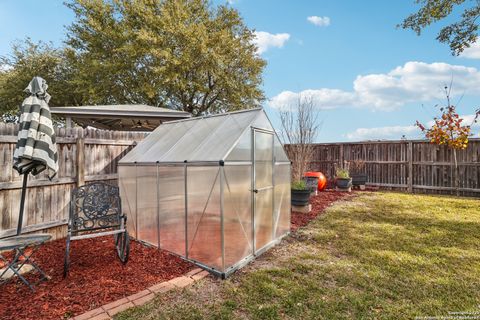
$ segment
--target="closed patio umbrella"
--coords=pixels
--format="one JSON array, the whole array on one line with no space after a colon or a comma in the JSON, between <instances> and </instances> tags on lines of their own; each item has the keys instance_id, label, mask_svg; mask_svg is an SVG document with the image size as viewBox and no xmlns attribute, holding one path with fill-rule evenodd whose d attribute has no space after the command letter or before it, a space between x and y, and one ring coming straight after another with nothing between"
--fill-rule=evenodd
<instances>
[{"instance_id":1,"label":"closed patio umbrella","mask_svg":"<svg viewBox=\"0 0 480 320\"><path fill-rule=\"evenodd\" d=\"M45 80L40 77L34 77L25 90L29 95L24 101L21 107L21 111L17 144L14 154L14 167L19 173L24 175L22 188L19 217L17 231L17 235L21 234L25 197L27 184L28 174L37 175L45 170L48 170L48 176L50 180L55 176L58 170L58 165L57 161L58 157L55 141L55 134L52 122L48 103L50 96L46 91L48 87Z\"/></svg>"}]
</instances>

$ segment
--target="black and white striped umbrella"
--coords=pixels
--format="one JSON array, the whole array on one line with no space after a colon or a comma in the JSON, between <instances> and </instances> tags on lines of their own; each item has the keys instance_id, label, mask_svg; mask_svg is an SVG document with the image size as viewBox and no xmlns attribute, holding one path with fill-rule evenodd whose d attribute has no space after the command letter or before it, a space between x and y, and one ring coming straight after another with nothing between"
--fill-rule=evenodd
<instances>
[{"instance_id":1,"label":"black and white striped umbrella","mask_svg":"<svg viewBox=\"0 0 480 320\"><path fill-rule=\"evenodd\" d=\"M14 168L21 174L29 173L36 175L48 168L48 177L51 179L55 176L58 170L58 159L57 150L55 142L55 134L52 122L48 103L50 96L46 91L48 87L45 80L40 77L34 77L25 90L30 95L24 101L21 108L20 123L18 138L14 155Z\"/></svg>"},{"instance_id":2,"label":"black and white striped umbrella","mask_svg":"<svg viewBox=\"0 0 480 320\"><path fill-rule=\"evenodd\" d=\"M36 175L48 169L48 176L50 180L55 176L58 170L58 157L55 139L55 135L48 103L50 96L46 91L48 87L45 80L40 77L34 77L25 90L30 95L24 101L21 107L21 111L17 144L14 154L14 167L19 173L24 175L21 196L17 230L17 235L20 235L22 230L24 205L27 186L27 181L29 173Z\"/></svg>"}]
</instances>

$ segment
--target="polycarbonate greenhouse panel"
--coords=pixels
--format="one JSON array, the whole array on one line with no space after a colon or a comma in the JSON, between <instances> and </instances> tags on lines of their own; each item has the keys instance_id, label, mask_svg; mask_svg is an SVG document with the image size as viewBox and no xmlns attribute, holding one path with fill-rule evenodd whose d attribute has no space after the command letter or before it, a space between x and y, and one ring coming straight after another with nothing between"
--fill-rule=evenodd
<instances>
[{"instance_id":1,"label":"polycarbonate greenhouse panel","mask_svg":"<svg viewBox=\"0 0 480 320\"><path fill-rule=\"evenodd\" d=\"M187 168L187 236L188 258L209 266L223 272L222 253L221 230L220 167L204 167L195 166Z\"/></svg>"},{"instance_id":2,"label":"polycarbonate greenhouse panel","mask_svg":"<svg viewBox=\"0 0 480 320\"><path fill-rule=\"evenodd\" d=\"M154 144L145 152L139 155L137 162L153 162L160 161L164 155L176 145L181 138L185 136L194 125L196 123L193 121L184 121L180 122L177 122L170 125L162 125L154 131L154 133L161 128L165 135L158 138L154 137L154 138L150 140L150 136L140 143L139 146L141 146L145 141L149 142L153 139ZM136 148L132 149L135 150Z\"/></svg>"},{"instance_id":3,"label":"polycarbonate greenhouse panel","mask_svg":"<svg viewBox=\"0 0 480 320\"><path fill-rule=\"evenodd\" d=\"M127 217L127 228L130 235L136 237L137 226L136 225L136 212L137 201L136 178L136 167L132 166L118 166L118 177L122 209Z\"/></svg>"},{"instance_id":4,"label":"polycarbonate greenhouse panel","mask_svg":"<svg viewBox=\"0 0 480 320\"><path fill-rule=\"evenodd\" d=\"M203 161L216 161L223 160L223 156L227 153L229 149L241 133L241 129L231 117L225 117L222 124L214 131L200 144L198 146L187 160L190 162L194 161L198 159L203 159Z\"/></svg>"},{"instance_id":5,"label":"polycarbonate greenhouse panel","mask_svg":"<svg viewBox=\"0 0 480 320\"><path fill-rule=\"evenodd\" d=\"M247 128L238 140L238 142L235 146L230 152L226 158L226 161L252 161L252 132L251 128Z\"/></svg>"},{"instance_id":6,"label":"polycarbonate greenhouse panel","mask_svg":"<svg viewBox=\"0 0 480 320\"><path fill-rule=\"evenodd\" d=\"M265 189L255 194L255 223L255 250L259 250L268 244L273 240L273 189Z\"/></svg>"},{"instance_id":7,"label":"polycarbonate greenhouse panel","mask_svg":"<svg viewBox=\"0 0 480 320\"><path fill-rule=\"evenodd\" d=\"M252 123L252 126L256 128L264 129L265 130L272 131L274 130L268 118L264 112L260 112L257 116Z\"/></svg>"},{"instance_id":8,"label":"polycarbonate greenhouse panel","mask_svg":"<svg viewBox=\"0 0 480 320\"><path fill-rule=\"evenodd\" d=\"M164 166L158 166L158 197L160 228L160 248L173 252L182 256L185 256L185 180L184 178L185 170L183 166L176 167Z\"/></svg>"},{"instance_id":9,"label":"polycarbonate greenhouse panel","mask_svg":"<svg viewBox=\"0 0 480 320\"><path fill-rule=\"evenodd\" d=\"M153 245L158 246L159 218L157 208L158 204L157 197L157 170L156 166L137 166L137 214L136 218L137 222L137 237L143 241Z\"/></svg>"},{"instance_id":10,"label":"polycarbonate greenhouse panel","mask_svg":"<svg viewBox=\"0 0 480 320\"><path fill-rule=\"evenodd\" d=\"M163 125L159 127L151 133L139 144L125 155L121 160L121 163L127 163L137 161L143 158L144 156L153 146L158 145L159 141L162 141L161 144L166 144L170 139L173 140L176 136L181 134L181 129L183 122L179 122L169 128L165 128Z\"/></svg>"},{"instance_id":11,"label":"polycarbonate greenhouse panel","mask_svg":"<svg viewBox=\"0 0 480 320\"><path fill-rule=\"evenodd\" d=\"M191 156L195 151L205 140L213 132L220 126L225 119L222 117L213 117L195 121L189 120L195 123L189 131L159 160L163 162L194 160Z\"/></svg>"},{"instance_id":12,"label":"polycarbonate greenhouse panel","mask_svg":"<svg viewBox=\"0 0 480 320\"><path fill-rule=\"evenodd\" d=\"M251 173L252 169L251 165L232 165L234 166L224 165L224 229L225 251L225 262L226 268L231 267L244 258L253 254L253 245L252 232L253 228L252 219L252 203L251 180Z\"/></svg>"},{"instance_id":13,"label":"polycarbonate greenhouse panel","mask_svg":"<svg viewBox=\"0 0 480 320\"><path fill-rule=\"evenodd\" d=\"M276 135L274 138L274 149L275 161L278 162L290 162L290 161L279 139Z\"/></svg>"},{"instance_id":14,"label":"polycarbonate greenhouse panel","mask_svg":"<svg viewBox=\"0 0 480 320\"><path fill-rule=\"evenodd\" d=\"M256 114L248 113L239 114L236 117L230 116L223 117L223 123L214 131L201 143L187 160L190 162L197 161L215 161L224 160L229 151L242 134L245 128L255 115Z\"/></svg>"},{"instance_id":15,"label":"polycarbonate greenhouse panel","mask_svg":"<svg viewBox=\"0 0 480 320\"><path fill-rule=\"evenodd\" d=\"M267 187L272 186L273 154L273 134L264 133L255 131L255 188L258 189Z\"/></svg>"},{"instance_id":16,"label":"polycarbonate greenhouse panel","mask_svg":"<svg viewBox=\"0 0 480 320\"><path fill-rule=\"evenodd\" d=\"M275 191L274 198L274 219L275 237L278 238L290 232L291 206L291 199L290 176L290 163L284 164L276 164L274 168Z\"/></svg>"}]
</instances>

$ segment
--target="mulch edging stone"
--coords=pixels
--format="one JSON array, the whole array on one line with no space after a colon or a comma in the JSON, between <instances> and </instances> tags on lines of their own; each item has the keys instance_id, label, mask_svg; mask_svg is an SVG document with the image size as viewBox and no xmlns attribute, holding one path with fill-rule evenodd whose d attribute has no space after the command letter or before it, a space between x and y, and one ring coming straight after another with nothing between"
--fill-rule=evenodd
<instances>
[{"instance_id":1,"label":"mulch edging stone","mask_svg":"<svg viewBox=\"0 0 480 320\"><path fill-rule=\"evenodd\" d=\"M113 316L119 313L135 306L140 306L152 300L156 294L163 293L176 288L182 288L191 284L196 281L198 281L209 275L209 273L199 268L197 268L190 271L184 275L152 286L144 290L113 302L75 317L74 320L100 320L112 319Z\"/></svg>"}]
</instances>

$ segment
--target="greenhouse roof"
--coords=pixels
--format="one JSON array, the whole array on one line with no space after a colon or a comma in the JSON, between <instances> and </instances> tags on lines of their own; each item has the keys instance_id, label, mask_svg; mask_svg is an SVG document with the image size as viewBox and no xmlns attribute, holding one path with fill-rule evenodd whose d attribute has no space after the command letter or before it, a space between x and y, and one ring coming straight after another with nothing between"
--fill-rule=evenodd
<instances>
[{"instance_id":1,"label":"greenhouse roof","mask_svg":"<svg viewBox=\"0 0 480 320\"><path fill-rule=\"evenodd\" d=\"M225 160L230 153L243 137L246 138L246 134L252 127L275 132L267 116L262 108L247 110L175 121L162 124L119 161L120 164L139 163L171 162L175 163L182 162L204 162ZM277 145L279 138L275 138Z\"/></svg>"}]
</instances>

